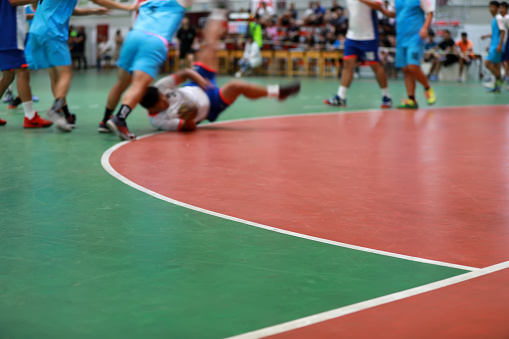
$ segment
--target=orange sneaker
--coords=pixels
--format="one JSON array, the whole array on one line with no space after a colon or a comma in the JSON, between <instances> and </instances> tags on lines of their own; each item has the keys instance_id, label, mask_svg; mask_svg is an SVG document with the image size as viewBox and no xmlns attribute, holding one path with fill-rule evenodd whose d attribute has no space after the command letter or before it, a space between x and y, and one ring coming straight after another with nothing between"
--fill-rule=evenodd
<instances>
[{"instance_id":1,"label":"orange sneaker","mask_svg":"<svg viewBox=\"0 0 509 339\"><path fill-rule=\"evenodd\" d=\"M0 126L4 125L8 122L6 120L0 119Z\"/></svg>"},{"instance_id":2,"label":"orange sneaker","mask_svg":"<svg viewBox=\"0 0 509 339\"><path fill-rule=\"evenodd\" d=\"M28 119L27 117L24 118L24 122L23 127L26 128L45 128L50 126L53 124L50 120L46 120L40 117L36 112L33 118L32 119Z\"/></svg>"}]
</instances>

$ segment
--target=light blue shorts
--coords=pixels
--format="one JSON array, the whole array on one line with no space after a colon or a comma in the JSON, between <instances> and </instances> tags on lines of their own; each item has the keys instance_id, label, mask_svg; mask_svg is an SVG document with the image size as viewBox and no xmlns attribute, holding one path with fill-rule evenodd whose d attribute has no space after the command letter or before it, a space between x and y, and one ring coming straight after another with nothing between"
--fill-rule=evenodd
<instances>
[{"instance_id":1,"label":"light blue shorts","mask_svg":"<svg viewBox=\"0 0 509 339\"><path fill-rule=\"evenodd\" d=\"M406 67L408 65L420 65L424 52L424 45L420 45L405 47L396 47L396 55L395 66L398 68Z\"/></svg>"},{"instance_id":2,"label":"light blue shorts","mask_svg":"<svg viewBox=\"0 0 509 339\"><path fill-rule=\"evenodd\" d=\"M496 63L501 63L502 59L502 56L503 52L498 53L496 50L497 46L490 46L487 58L487 60L493 63L498 64Z\"/></svg>"},{"instance_id":3,"label":"light blue shorts","mask_svg":"<svg viewBox=\"0 0 509 339\"><path fill-rule=\"evenodd\" d=\"M142 32L143 31L132 30L127 36L122 46L119 59L116 65L131 74L135 71L142 71L155 78L167 57L167 49L165 44L159 37Z\"/></svg>"},{"instance_id":4,"label":"light blue shorts","mask_svg":"<svg viewBox=\"0 0 509 339\"><path fill-rule=\"evenodd\" d=\"M28 48L31 54L29 65L30 69L41 69L60 66L68 66L72 64L69 48L67 42L54 37L37 35L32 33L30 35L30 40Z\"/></svg>"}]
</instances>

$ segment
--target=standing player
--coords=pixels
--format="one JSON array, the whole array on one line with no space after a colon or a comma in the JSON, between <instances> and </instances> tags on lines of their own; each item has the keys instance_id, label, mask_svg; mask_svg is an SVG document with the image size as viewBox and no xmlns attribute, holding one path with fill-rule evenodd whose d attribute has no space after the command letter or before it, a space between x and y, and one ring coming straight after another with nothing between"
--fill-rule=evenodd
<instances>
[{"instance_id":1,"label":"standing player","mask_svg":"<svg viewBox=\"0 0 509 339\"><path fill-rule=\"evenodd\" d=\"M0 80L0 98L13 81L16 74L17 79L17 88L23 107L25 115L23 128L35 128L48 127L52 125L51 121L42 119L33 108L32 95L29 82L29 76L28 65L25 58L24 50L26 35L26 21L25 8L23 7L27 2L23 0L0 0L0 20L2 27L2 37L0 40L0 68L2 72L2 77ZM5 125L7 121L0 119L0 125Z\"/></svg>"},{"instance_id":2,"label":"standing player","mask_svg":"<svg viewBox=\"0 0 509 339\"><path fill-rule=\"evenodd\" d=\"M139 14L134 26L127 36L121 50L119 59L117 63L119 70L118 80L109 93L104 115L98 129L100 133L116 132L122 139L135 139L135 135L129 132L126 122L126 118L140 101L153 79L157 76L159 68L166 61L169 42L179 26L185 13L185 8L192 4L192 0L148 0L139 7ZM127 91L123 97L117 115L112 118L111 116L119 101L122 94L127 88Z\"/></svg>"},{"instance_id":3,"label":"standing player","mask_svg":"<svg viewBox=\"0 0 509 339\"><path fill-rule=\"evenodd\" d=\"M349 25L346 37L343 60L344 64L341 79L341 84L336 95L330 99L324 101L324 103L333 106L346 106L347 92L352 82L354 70L358 60L367 62L370 65L374 72L382 92L382 108L388 108L392 107L392 100L389 94L387 83L387 78L383 67L379 61L378 51L379 43L377 11L381 11L384 15L394 17L394 13L387 10L383 5L381 1L375 0L347 0L347 7L349 11Z\"/></svg>"},{"instance_id":4,"label":"standing player","mask_svg":"<svg viewBox=\"0 0 509 339\"><path fill-rule=\"evenodd\" d=\"M504 27L506 32L505 35L505 39L506 41L504 46L504 50L502 56L502 62L505 72L505 76L504 80L509 82L509 36L508 38L509 30L509 17L508 10L509 4L505 1L500 3L499 12L503 19Z\"/></svg>"},{"instance_id":5,"label":"standing player","mask_svg":"<svg viewBox=\"0 0 509 339\"><path fill-rule=\"evenodd\" d=\"M68 110L66 100L72 76L71 57L67 42L69 34L69 21L71 15L81 15L104 14L108 12L105 8L131 11L136 9L136 5L125 5L109 0L92 0L92 2L105 7L93 9L75 9L78 0L40 0L39 4L30 29L30 45L33 61L33 69L47 69L51 80L51 88L55 99L53 105L47 110L47 115L61 130L70 132L74 126L75 122Z\"/></svg>"},{"instance_id":6,"label":"standing player","mask_svg":"<svg viewBox=\"0 0 509 339\"><path fill-rule=\"evenodd\" d=\"M209 19L204 34L204 42L198 56L198 62L194 64L195 70L187 69L166 77L158 81L155 86L149 87L140 103L143 107L147 108L152 125L160 130L173 131L192 131L196 129L196 125L205 120L215 121L221 112L231 105L238 97L242 95L250 99L256 99L266 97L274 97L284 101L288 96L297 94L300 90L300 84L296 83L283 86L276 85L260 86L237 80L229 82L220 88L215 85L215 70L218 64L216 44L222 33L223 28L220 21ZM181 88L175 88L187 79L193 81Z\"/></svg>"},{"instance_id":7,"label":"standing player","mask_svg":"<svg viewBox=\"0 0 509 339\"><path fill-rule=\"evenodd\" d=\"M487 89L490 92L500 93L502 84L500 65L502 58L504 43L504 39L506 32L503 17L498 12L500 5L498 1L490 1L489 8L490 13L493 17L491 24L492 34L481 36L481 39L491 37L491 43L490 43L488 55L485 61L485 65L495 77L495 82L493 87Z\"/></svg>"},{"instance_id":8,"label":"standing player","mask_svg":"<svg viewBox=\"0 0 509 339\"><path fill-rule=\"evenodd\" d=\"M436 100L434 90L430 86L427 78L420 66L421 61L424 51L424 40L428 35L429 29L435 8L434 0L395 0L396 16L396 68L403 68L408 99L402 101L398 108L409 109L417 109L418 105L415 96L416 80L424 86L426 99L429 105L435 104Z\"/></svg>"},{"instance_id":9,"label":"standing player","mask_svg":"<svg viewBox=\"0 0 509 339\"><path fill-rule=\"evenodd\" d=\"M194 52L193 47L196 42L197 35L196 31L194 27L190 26L189 18L184 17L181 24L181 27L178 31L176 36L179 42L179 55L180 69L188 67L187 60L189 60L189 65L191 65L194 60Z\"/></svg>"}]
</instances>

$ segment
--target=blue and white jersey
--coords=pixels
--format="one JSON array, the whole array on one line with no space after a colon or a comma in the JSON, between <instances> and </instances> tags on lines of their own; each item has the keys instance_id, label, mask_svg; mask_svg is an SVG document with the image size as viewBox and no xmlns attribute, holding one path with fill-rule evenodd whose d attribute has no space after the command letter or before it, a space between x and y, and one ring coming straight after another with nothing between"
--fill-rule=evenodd
<instances>
[{"instance_id":1,"label":"blue and white jersey","mask_svg":"<svg viewBox=\"0 0 509 339\"><path fill-rule=\"evenodd\" d=\"M19 6L15 7L11 5L9 0L0 0L0 19L1 27L0 50L24 50L24 47L26 35L26 19L24 6Z\"/></svg>"},{"instance_id":2,"label":"blue and white jersey","mask_svg":"<svg viewBox=\"0 0 509 339\"><path fill-rule=\"evenodd\" d=\"M406 47L423 45L424 41L419 37L419 32L425 21L426 14L430 13L435 11L435 4L434 0L395 0L396 18L396 38L398 46L402 47Z\"/></svg>"},{"instance_id":3,"label":"blue and white jersey","mask_svg":"<svg viewBox=\"0 0 509 339\"><path fill-rule=\"evenodd\" d=\"M148 0L141 5L139 9L139 15L132 30L136 30L159 37L167 47L170 40L171 41L173 36L180 25L182 19L185 14L185 5L191 1L179 0Z\"/></svg>"},{"instance_id":4,"label":"blue and white jersey","mask_svg":"<svg viewBox=\"0 0 509 339\"><path fill-rule=\"evenodd\" d=\"M349 13L348 30L346 36L348 39L361 41L374 40L378 40L378 24L377 11L371 8L358 0L347 0L347 6ZM382 0L376 0L377 2L382 3Z\"/></svg>"},{"instance_id":5,"label":"blue and white jersey","mask_svg":"<svg viewBox=\"0 0 509 339\"><path fill-rule=\"evenodd\" d=\"M39 35L43 35L55 38L57 38L62 41L67 41L69 33L69 20L77 4L78 0L41 0L38 6L31 26L29 32L30 34Z\"/></svg>"},{"instance_id":6,"label":"blue and white jersey","mask_svg":"<svg viewBox=\"0 0 509 339\"><path fill-rule=\"evenodd\" d=\"M494 47L495 48L499 45L501 33L502 31L506 31L506 36L507 34L506 28L504 22L504 18L499 14L497 14L493 19L491 23L492 34L490 47Z\"/></svg>"}]
</instances>

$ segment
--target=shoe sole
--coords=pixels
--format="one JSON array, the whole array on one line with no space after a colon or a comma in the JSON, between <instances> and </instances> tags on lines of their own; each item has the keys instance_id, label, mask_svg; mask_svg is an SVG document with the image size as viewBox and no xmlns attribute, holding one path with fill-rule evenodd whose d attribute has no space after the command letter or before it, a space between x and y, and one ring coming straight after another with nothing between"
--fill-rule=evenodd
<instances>
[{"instance_id":1,"label":"shoe sole","mask_svg":"<svg viewBox=\"0 0 509 339\"><path fill-rule=\"evenodd\" d=\"M347 105L335 105L331 103L326 100L324 100L323 103L329 106L334 107L347 107Z\"/></svg>"},{"instance_id":2,"label":"shoe sole","mask_svg":"<svg viewBox=\"0 0 509 339\"><path fill-rule=\"evenodd\" d=\"M113 132L109 129L105 127L99 127L98 130L99 133L111 133Z\"/></svg>"}]
</instances>

